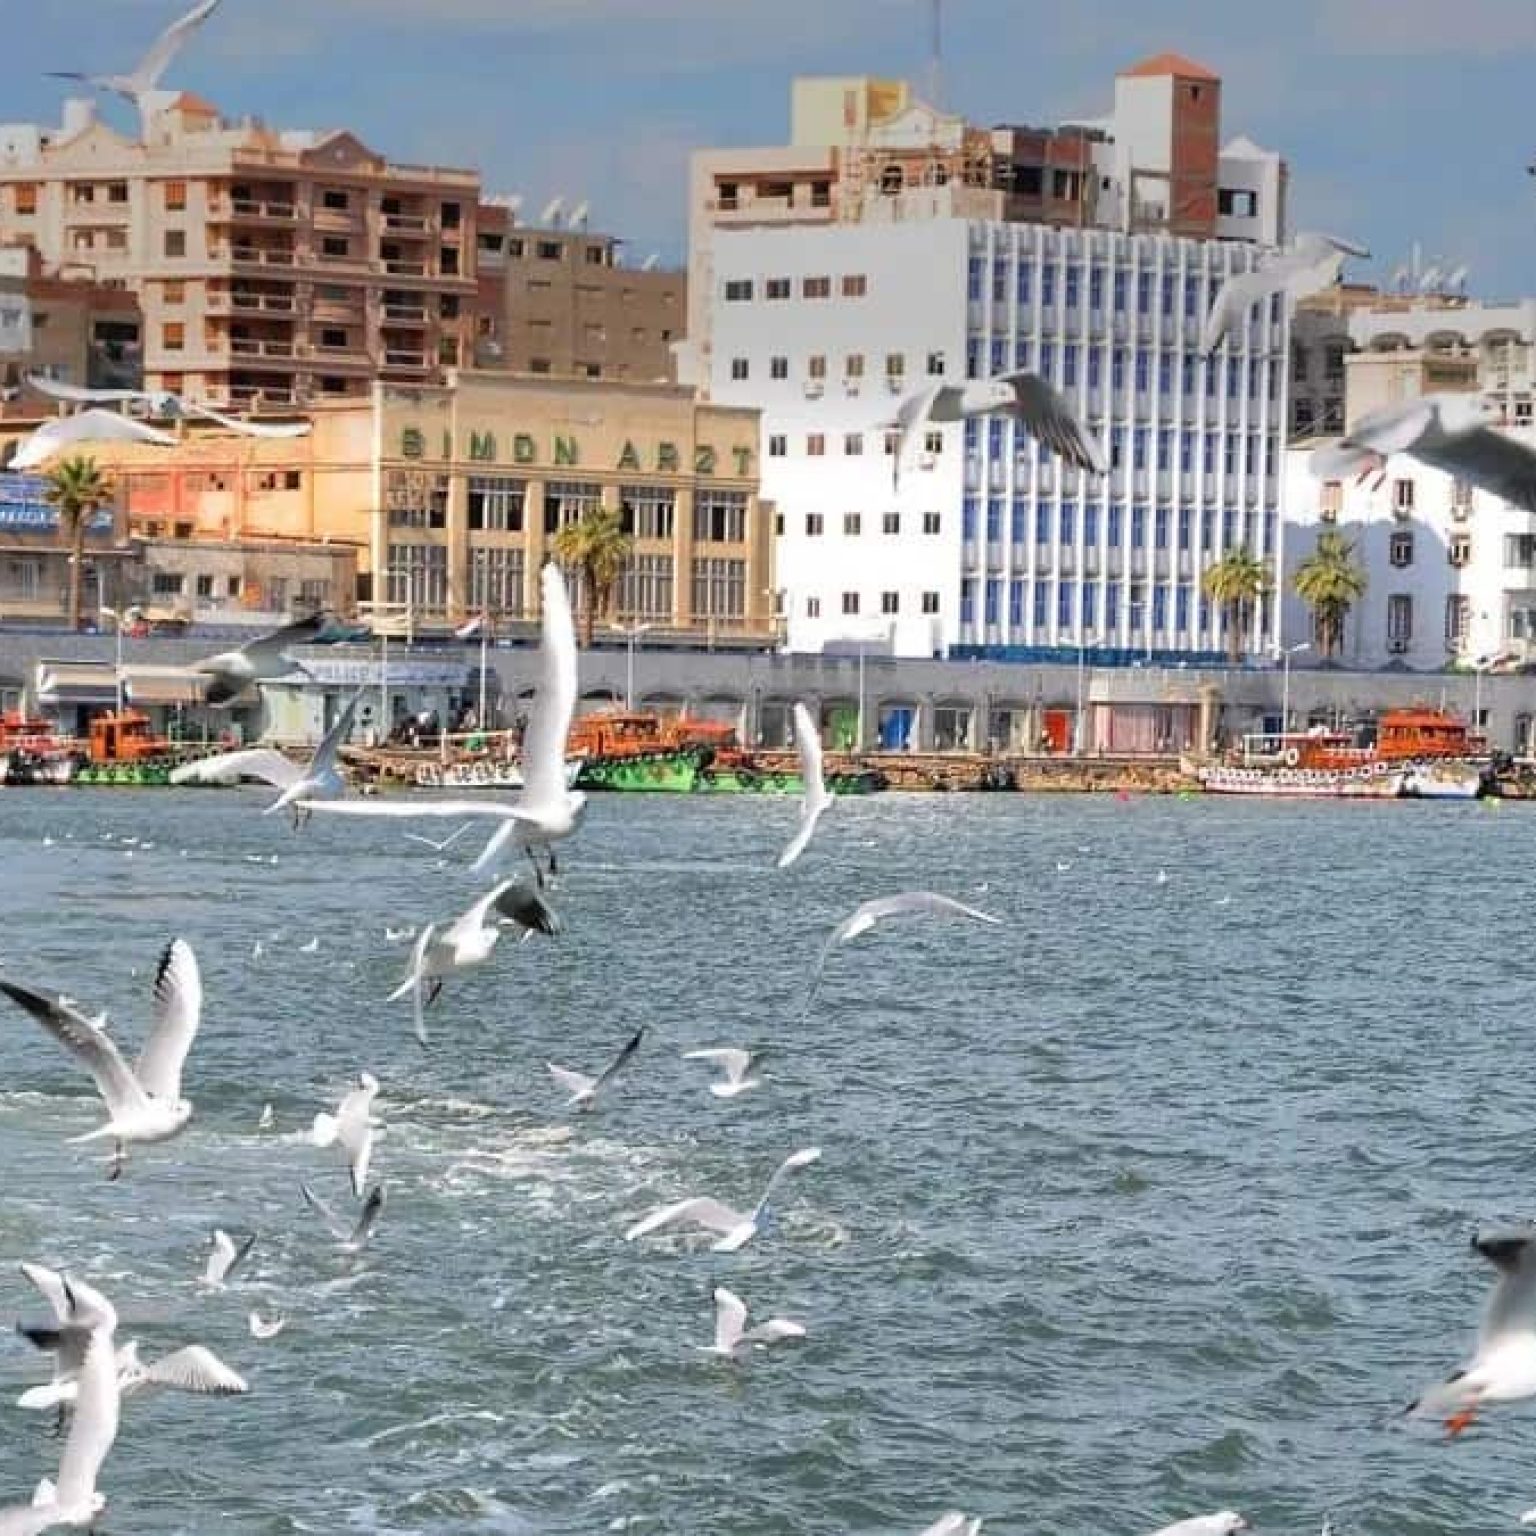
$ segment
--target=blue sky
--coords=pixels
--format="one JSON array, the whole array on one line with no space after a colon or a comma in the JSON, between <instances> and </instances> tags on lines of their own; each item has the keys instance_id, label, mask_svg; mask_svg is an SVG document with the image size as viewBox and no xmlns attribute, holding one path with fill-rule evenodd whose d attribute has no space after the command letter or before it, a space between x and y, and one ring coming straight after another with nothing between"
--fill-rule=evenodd
<instances>
[{"instance_id":1,"label":"blue sky","mask_svg":"<svg viewBox=\"0 0 1536 1536\"><path fill-rule=\"evenodd\" d=\"M691 147L782 142L787 133L788 83L794 73L877 73L926 77L929 0L227 0L176 61L166 83L204 93L231 116L252 113L285 127L347 127L393 158L480 167L487 190L523 193L527 217L555 193L591 200L594 224L673 260L683 252L685 165ZM1536 293L1536 141L1529 100L1536 55L1536 0L1291 0L1284 6L1222 0L945 0L945 104L980 122L1048 122L1107 111L1115 71L1154 51L1179 50L1224 76L1224 134L1246 133L1291 161L1292 224L1361 238L1380 258L1351 271L1386 277L1418 241L1428 255L1471 266L1471 290L1491 298ZM65 90L44 69L125 67L188 0L42 0L24 28L12 28L3 65L5 119L54 121Z\"/></svg>"}]
</instances>

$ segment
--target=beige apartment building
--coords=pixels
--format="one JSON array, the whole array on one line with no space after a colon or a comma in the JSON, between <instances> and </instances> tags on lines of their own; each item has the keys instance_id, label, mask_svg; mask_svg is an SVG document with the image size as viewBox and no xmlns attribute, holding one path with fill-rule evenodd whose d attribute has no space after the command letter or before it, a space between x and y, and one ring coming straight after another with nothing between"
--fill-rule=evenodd
<instances>
[{"instance_id":1,"label":"beige apartment building","mask_svg":"<svg viewBox=\"0 0 1536 1536\"><path fill-rule=\"evenodd\" d=\"M346 133L277 132L256 121L225 122L210 104L182 92L152 116L143 142L124 136L97 118L91 102L68 102L62 129L0 124L0 238L34 247L49 271L122 286L137 297L143 319L144 384L228 406L290 408L332 398L365 396L376 378L430 383L470 358L474 332L479 178L473 171L394 164Z\"/></svg>"}]
</instances>

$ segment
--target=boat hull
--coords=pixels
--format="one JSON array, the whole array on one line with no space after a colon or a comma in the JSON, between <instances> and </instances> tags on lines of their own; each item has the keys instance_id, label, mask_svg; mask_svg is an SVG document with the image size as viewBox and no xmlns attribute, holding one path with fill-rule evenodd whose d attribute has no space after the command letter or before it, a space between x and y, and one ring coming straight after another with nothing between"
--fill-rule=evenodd
<instances>
[{"instance_id":1,"label":"boat hull","mask_svg":"<svg viewBox=\"0 0 1536 1536\"><path fill-rule=\"evenodd\" d=\"M1193 775L1206 793L1297 798L1395 799L1402 797L1404 772L1381 765L1381 769L1317 770L1219 765L1205 765L1195 768Z\"/></svg>"}]
</instances>

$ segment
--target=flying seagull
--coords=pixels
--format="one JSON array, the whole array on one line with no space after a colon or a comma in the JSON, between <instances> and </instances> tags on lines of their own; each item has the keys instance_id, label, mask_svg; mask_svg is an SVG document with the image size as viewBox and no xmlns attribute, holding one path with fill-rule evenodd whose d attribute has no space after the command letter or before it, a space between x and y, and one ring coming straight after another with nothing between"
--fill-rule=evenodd
<instances>
[{"instance_id":1,"label":"flying seagull","mask_svg":"<svg viewBox=\"0 0 1536 1536\"><path fill-rule=\"evenodd\" d=\"M471 827L471 823L466 822L443 839L435 839L419 834L408 832L403 835L409 840L421 843L439 853L443 853L450 846Z\"/></svg>"},{"instance_id":2,"label":"flying seagull","mask_svg":"<svg viewBox=\"0 0 1536 1536\"><path fill-rule=\"evenodd\" d=\"M1164 1527L1153 1533L1153 1536L1231 1536L1249 1530L1249 1524L1241 1514L1230 1510L1224 1510L1215 1513L1186 1519Z\"/></svg>"},{"instance_id":3,"label":"flying seagull","mask_svg":"<svg viewBox=\"0 0 1536 1536\"><path fill-rule=\"evenodd\" d=\"M1319 233L1299 233L1288 248L1264 255L1254 270L1228 276L1218 288L1204 326L1200 345L1202 353L1209 355L1243 325L1254 306L1280 293L1292 302L1332 286L1337 280L1346 256L1369 257L1370 251L1356 243Z\"/></svg>"},{"instance_id":4,"label":"flying seagull","mask_svg":"<svg viewBox=\"0 0 1536 1536\"><path fill-rule=\"evenodd\" d=\"M312 1129L312 1143L320 1148L338 1144L347 1155L354 1197L361 1198L371 1158L375 1132L383 1124L373 1113L373 1104L380 1085L372 1074L364 1072L359 1075L357 1086L343 1097L334 1116L322 1112L315 1116Z\"/></svg>"},{"instance_id":5,"label":"flying seagull","mask_svg":"<svg viewBox=\"0 0 1536 1536\"><path fill-rule=\"evenodd\" d=\"M210 1239L210 1249L201 1283L211 1289L223 1289L232 1272L247 1259L257 1240L257 1233L251 1233L238 1244L222 1229L214 1229Z\"/></svg>"},{"instance_id":6,"label":"flying seagull","mask_svg":"<svg viewBox=\"0 0 1536 1536\"><path fill-rule=\"evenodd\" d=\"M657 1208L624 1232L624 1240L628 1241L676 1226L701 1228L721 1235L711 1246L714 1251L733 1252L745 1246L757 1234L769 1214L772 1194L781 1180L790 1172L818 1161L821 1155L820 1148L798 1150L783 1161L770 1178L757 1204L750 1212L744 1213L710 1197L693 1197Z\"/></svg>"},{"instance_id":7,"label":"flying seagull","mask_svg":"<svg viewBox=\"0 0 1536 1536\"><path fill-rule=\"evenodd\" d=\"M314 640L324 627L324 616L316 614L265 633L234 650L217 654L192 664L192 670L209 677L204 702L213 707L229 706L252 683L286 676L295 670L302 672L303 668L285 655L287 648Z\"/></svg>"},{"instance_id":8,"label":"flying seagull","mask_svg":"<svg viewBox=\"0 0 1536 1536\"><path fill-rule=\"evenodd\" d=\"M292 439L308 435L312 427L308 421L287 423L246 421L197 402L192 402L173 392L83 387L29 373L24 382L38 392L56 400L93 407L114 404L140 404L146 406L153 415L174 420L197 418L212 421L238 434L264 439Z\"/></svg>"},{"instance_id":9,"label":"flying seagull","mask_svg":"<svg viewBox=\"0 0 1536 1536\"><path fill-rule=\"evenodd\" d=\"M548 1070L557 1083L571 1094L568 1107L577 1107L585 1113L594 1109L598 1092L621 1071L639 1048L645 1033L643 1026L636 1031L605 1069L595 1077L549 1063Z\"/></svg>"},{"instance_id":10,"label":"flying seagull","mask_svg":"<svg viewBox=\"0 0 1536 1536\"><path fill-rule=\"evenodd\" d=\"M300 1184L301 1194L305 1201L325 1222L342 1251L353 1254L360 1253L368 1244L386 1203L385 1186L381 1181L369 1191L355 1222L345 1220L328 1204L313 1192L307 1184Z\"/></svg>"},{"instance_id":11,"label":"flying seagull","mask_svg":"<svg viewBox=\"0 0 1536 1536\"><path fill-rule=\"evenodd\" d=\"M362 694L360 689L347 703L304 768L274 749L257 747L198 759L171 770L170 783L232 783L242 777L259 779L283 791L262 813L269 816L291 806L295 828L303 824L309 813L296 802L307 798L320 799L337 798L345 793L346 783L339 766L339 750L349 740Z\"/></svg>"},{"instance_id":12,"label":"flying seagull","mask_svg":"<svg viewBox=\"0 0 1536 1536\"><path fill-rule=\"evenodd\" d=\"M760 1059L763 1052L726 1047L695 1049L684 1053L684 1059L707 1061L719 1066L725 1074L724 1080L713 1082L709 1085L710 1094L720 1098L732 1098L761 1084L762 1078L749 1075Z\"/></svg>"},{"instance_id":13,"label":"flying seagull","mask_svg":"<svg viewBox=\"0 0 1536 1536\"><path fill-rule=\"evenodd\" d=\"M1441 392L1424 395L1370 412L1336 442L1313 449L1309 468L1318 479L1332 480L1385 469L1389 457L1399 452L1500 497L1517 509L1536 513L1536 450L1497 429L1491 407L1477 394Z\"/></svg>"},{"instance_id":14,"label":"flying seagull","mask_svg":"<svg viewBox=\"0 0 1536 1536\"><path fill-rule=\"evenodd\" d=\"M894 421L886 424L898 433L892 461L893 490L899 490L900 468L912 445L931 423L953 422L977 416L1003 414L1011 417L1035 438L1072 465L1099 474L1106 473L1107 465L1102 447L1080 421L1065 398L1045 380L1031 372L1016 372L958 385L936 383L907 397L898 407Z\"/></svg>"},{"instance_id":15,"label":"flying seagull","mask_svg":"<svg viewBox=\"0 0 1536 1536\"><path fill-rule=\"evenodd\" d=\"M115 412L101 409L90 409L47 421L18 442L7 467L18 472L36 469L57 455L82 444L123 441L145 442L164 447L175 447L179 441L176 436Z\"/></svg>"},{"instance_id":16,"label":"flying seagull","mask_svg":"<svg viewBox=\"0 0 1536 1536\"><path fill-rule=\"evenodd\" d=\"M803 704L796 702L793 711L794 735L801 768L803 791L799 822L795 835L779 856L776 866L781 869L789 867L800 857L809 843L821 816L832 804L832 797L826 788L823 770L823 749L819 733L809 712Z\"/></svg>"},{"instance_id":17,"label":"flying seagull","mask_svg":"<svg viewBox=\"0 0 1536 1536\"><path fill-rule=\"evenodd\" d=\"M959 1511L950 1511L923 1531L919 1536L980 1536L983 1522L980 1517L969 1517Z\"/></svg>"},{"instance_id":18,"label":"flying seagull","mask_svg":"<svg viewBox=\"0 0 1536 1536\"><path fill-rule=\"evenodd\" d=\"M528 855L541 886L546 878L538 853L547 855L549 875L557 874L555 845L575 832L586 804L586 795L568 788L565 751L577 695L578 672L576 639L567 587L558 566L551 561L540 574L543 603L538 684L522 746L523 788L515 801L450 799L345 801L314 805L314 810L354 816L433 817L461 820L487 816L501 822L471 867L478 872L492 865L510 840L515 840Z\"/></svg>"},{"instance_id":19,"label":"flying seagull","mask_svg":"<svg viewBox=\"0 0 1536 1536\"><path fill-rule=\"evenodd\" d=\"M106 1029L106 1014L90 1019L65 998L0 978L0 990L30 1014L86 1067L107 1107L109 1118L104 1126L71 1140L73 1145L108 1138L116 1144L109 1177L118 1178L125 1163L127 1144L163 1142L179 1133L192 1117L193 1107L182 1095L182 1069L200 1023L202 999L200 972L191 946L177 938L161 954L153 986L153 1023L136 1066L130 1069Z\"/></svg>"},{"instance_id":20,"label":"flying seagull","mask_svg":"<svg viewBox=\"0 0 1536 1536\"><path fill-rule=\"evenodd\" d=\"M121 1409L121 1390L115 1342L116 1310L98 1290L65 1274L56 1277L63 1304L59 1321L42 1329L22 1328L21 1333L40 1348L53 1353L67 1352L76 1363L75 1414L62 1453L56 1483L45 1479L38 1487L31 1506L0 1509L0 1536L31 1536L57 1525L90 1526L106 1503L96 1486L99 1473L117 1438Z\"/></svg>"},{"instance_id":21,"label":"flying seagull","mask_svg":"<svg viewBox=\"0 0 1536 1536\"><path fill-rule=\"evenodd\" d=\"M802 1023L808 1017L828 959L834 948L853 939L875 927L882 920L897 916L950 915L965 918L991 925L1000 925L1000 919L948 897L927 891L912 891L874 899L860 905L834 928L823 947L814 969L801 1015Z\"/></svg>"},{"instance_id":22,"label":"flying seagull","mask_svg":"<svg viewBox=\"0 0 1536 1536\"><path fill-rule=\"evenodd\" d=\"M1409 1406L1408 1413L1423 1415L1446 1415L1447 1433L1455 1437L1475 1422L1478 1410L1485 1404L1515 1401L1536 1395L1536 1241L1536 1226L1513 1231L1476 1234L1471 1247L1494 1266L1499 1274L1486 1304L1473 1357L1443 1383L1429 1389Z\"/></svg>"},{"instance_id":23,"label":"flying seagull","mask_svg":"<svg viewBox=\"0 0 1536 1536\"><path fill-rule=\"evenodd\" d=\"M268 1341L278 1336L287 1327L287 1319L279 1316L269 1320L263 1319L258 1311L252 1310L248 1315L248 1326L252 1337L259 1341Z\"/></svg>"},{"instance_id":24,"label":"flying seagull","mask_svg":"<svg viewBox=\"0 0 1536 1536\"><path fill-rule=\"evenodd\" d=\"M804 1338L807 1333L803 1325L790 1319L772 1318L750 1330L746 1328L748 1309L741 1297L722 1286L714 1288L713 1295L716 1310L714 1342L704 1347L711 1353L730 1359L737 1358L746 1347L755 1344L765 1347L784 1340Z\"/></svg>"},{"instance_id":25,"label":"flying seagull","mask_svg":"<svg viewBox=\"0 0 1536 1536\"><path fill-rule=\"evenodd\" d=\"M395 1001L410 995L415 1009L414 1028L419 1043L427 1044L424 1011L439 996L444 978L486 963L508 927L518 927L527 935L536 932L551 936L561 931L563 921L538 891L512 879L500 882L438 934L437 924L426 924L417 937L406 976L387 1000Z\"/></svg>"},{"instance_id":26,"label":"flying seagull","mask_svg":"<svg viewBox=\"0 0 1536 1536\"><path fill-rule=\"evenodd\" d=\"M50 71L48 77L75 80L115 93L142 109L147 95L157 89L168 67L192 32L210 17L221 0L202 0L199 4L163 31L132 71L126 74L94 75L76 71Z\"/></svg>"}]
</instances>

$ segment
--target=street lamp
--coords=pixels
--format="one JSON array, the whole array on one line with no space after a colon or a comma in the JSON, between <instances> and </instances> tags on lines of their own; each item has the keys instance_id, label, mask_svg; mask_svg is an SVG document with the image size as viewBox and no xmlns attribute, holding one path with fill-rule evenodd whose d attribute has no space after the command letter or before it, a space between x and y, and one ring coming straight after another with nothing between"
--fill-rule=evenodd
<instances>
[{"instance_id":1,"label":"street lamp","mask_svg":"<svg viewBox=\"0 0 1536 1536\"><path fill-rule=\"evenodd\" d=\"M1088 647L1099 643L1099 636L1085 634L1080 637L1078 648L1078 669L1076 710L1074 720L1074 733L1075 755L1081 756L1085 749L1084 715L1086 704L1086 651Z\"/></svg>"},{"instance_id":2,"label":"street lamp","mask_svg":"<svg viewBox=\"0 0 1536 1536\"><path fill-rule=\"evenodd\" d=\"M611 625L612 630L626 637L626 709L632 712L635 707L635 663L636 643L639 636L657 626L650 622L638 622L628 626L614 621Z\"/></svg>"},{"instance_id":3,"label":"street lamp","mask_svg":"<svg viewBox=\"0 0 1536 1536\"><path fill-rule=\"evenodd\" d=\"M112 619L114 625L115 645L115 656L114 665L115 673L116 715L121 716L124 711L123 636L124 614L117 609L103 604L99 609L99 616Z\"/></svg>"},{"instance_id":4,"label":"street lamp","mask_svg":"<svg viewBox=\"0 0 1536 1536\"><path fill-rule=\"evenodd\" d=\"M1311 647L1310 642L1301 642L1289 647L1278 646L1275 653L1281 661L1283 669L1282 706L1280 734L1282 739L1289 728L1289 709L1290 659L1293 655L1309 651Z\"/></svg>"},{"instance_id":5,"label":"street lamp","mask_svg":"<svg viewBox=\"0 0 1536 1536\"><path fill-rule=\"evenodd\" d=\"M1472 723L1474 732L1480 732L1482 728L1482 709L1481 705L1482 679L1502 657L1502 653L1496 651L1475 659L1473 666L1475 676L1474 693L1474 705Z\"/></svg>"}]
</instances>

